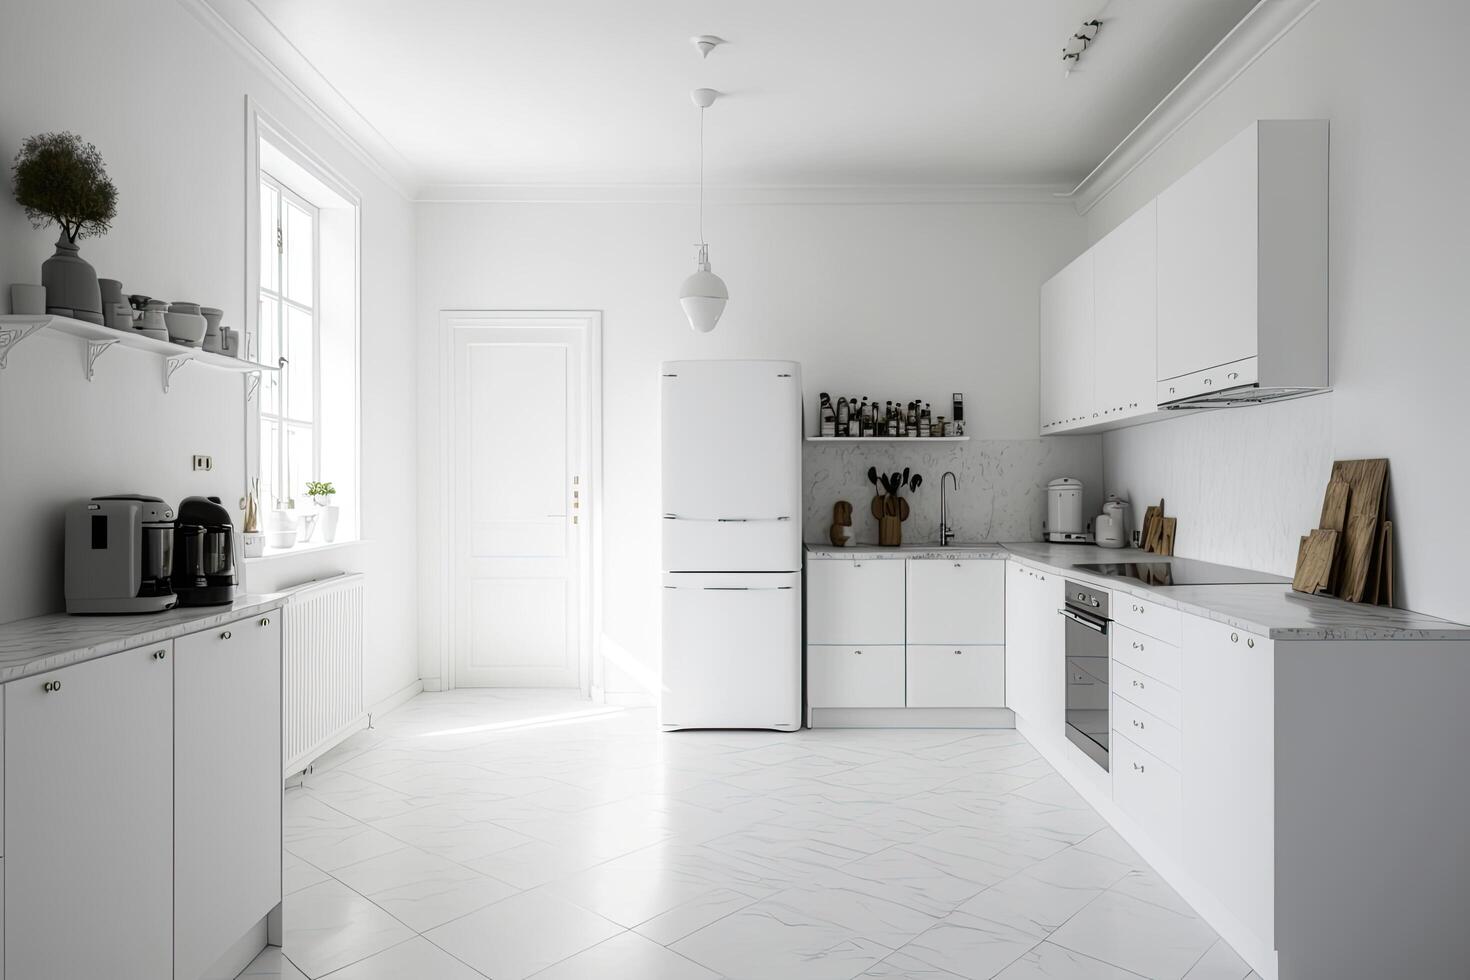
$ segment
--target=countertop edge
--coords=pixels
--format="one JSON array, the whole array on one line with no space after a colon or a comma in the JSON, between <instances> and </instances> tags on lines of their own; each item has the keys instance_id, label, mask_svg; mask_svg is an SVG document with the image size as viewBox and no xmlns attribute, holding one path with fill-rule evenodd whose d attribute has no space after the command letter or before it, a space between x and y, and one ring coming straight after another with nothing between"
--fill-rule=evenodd
<instances>
[{"instance_id":1,"label":"countertop edge","mask_svg":"<svg viewBox=\"0 0 1470 980\"><path fill-rule=\"evenodd\" d=\"M168 622L135 632L120 632L103 641L71 648L46 652L27 660L11 662L0 667L0 683L7 683L155 643L194 633L246 617L284 607L291 600L287 592L243 596L227 607L197 607L198 615L183 619L172 619ZM71 619L85 621L85 617L37 617L50 622L64 622ZM21 620L0 626L0 632L29 621ZM139 626L149 621L140 619Z\"/></svg>"}]
</instances>

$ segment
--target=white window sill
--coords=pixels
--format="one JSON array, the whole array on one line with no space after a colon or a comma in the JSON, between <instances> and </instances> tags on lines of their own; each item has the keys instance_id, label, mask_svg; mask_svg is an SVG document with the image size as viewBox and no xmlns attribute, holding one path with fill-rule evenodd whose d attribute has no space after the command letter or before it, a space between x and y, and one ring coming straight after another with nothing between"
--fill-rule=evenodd
<instances>
[{"instance_id":1,"label":"white window sill","mask_svg":"<svg viewBox=\"0 0 1470 980\"><path fill-rule=\"evenodd\" d=\"M349 540L337 540L330 543L319 541L298 544L288 549L267 548L261 556L244 558L246 566L261 563L273 562L297 556L310 556L353 547L365 543L362 539L353 539Z\"/></svg>"}]
</instances>

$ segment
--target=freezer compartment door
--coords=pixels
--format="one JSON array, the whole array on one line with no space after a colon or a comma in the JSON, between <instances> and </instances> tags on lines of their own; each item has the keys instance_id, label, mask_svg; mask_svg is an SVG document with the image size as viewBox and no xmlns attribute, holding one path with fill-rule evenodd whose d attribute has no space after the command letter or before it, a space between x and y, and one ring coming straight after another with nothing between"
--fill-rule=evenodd
<instances>
[{"instance_id":1,"label":"freezer compartment door","mask_svg":"<svg viewBox=\"0 0 1470 980\"><path fill-rule=\"evenodd\" d=\"M801 523L801 381L798 366L790 361L678 361L661 365L662 447L662 484L661 513L683 519L768 521L780 518Z\"/></svg>"},{"instance_id":2,"label":"freezer compartment door","mask_svg":"<svg viewBox=\"0 0 1470 980\"><path fill-rule=\"evenodd\" d=\"M731 728L797 730L800 726L801 676L800 620L802 579L798 572L786 574L664 574L662 584L663 608L661 722L665 730L692 728Z\"/></svg>"},{"instance_id":3,"label":"freezer compartment door","mask_svg":"<svg viewBox=\"0 0 1470 980\"><path fill-rule=\"evenodd\" d=\"M670 572L782 572L798 570L802 564L801 522L798 516L762 519L716 518L688 518L666 515L661 522L663 529L663 570Z\"/></svg>"}]
</instances>

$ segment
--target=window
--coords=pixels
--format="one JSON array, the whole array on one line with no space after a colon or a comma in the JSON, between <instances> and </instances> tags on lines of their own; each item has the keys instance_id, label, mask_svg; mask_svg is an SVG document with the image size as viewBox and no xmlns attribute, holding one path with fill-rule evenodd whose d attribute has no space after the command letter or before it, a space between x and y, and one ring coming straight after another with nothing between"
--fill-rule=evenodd
<instances>
[{"instance_id":1,"label":"window","mask_svg":"<svg viewBox=\"0 0 1470 980\"><path fill-rule=\"evenodd\" d=\"M262 172L260 191L260 284L258 326L259 356L264 364L281 364L281 371L265 373L260 389L259 475L263 498L273 507L285 508L304 495L306 483L320 478L321 448L318 436L319 402L318 274L319 270L319 210L271 175Z\"/></svg>"}]
</instances>

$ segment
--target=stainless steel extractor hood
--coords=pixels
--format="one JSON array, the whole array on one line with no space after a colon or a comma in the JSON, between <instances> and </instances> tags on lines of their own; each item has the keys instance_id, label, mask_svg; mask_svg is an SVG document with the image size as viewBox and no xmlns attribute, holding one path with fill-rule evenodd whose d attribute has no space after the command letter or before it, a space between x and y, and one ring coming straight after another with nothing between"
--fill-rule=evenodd
<instances>
[{"instance_id":1,"label":"stainless steel extractor hood","mask_svg":"<svg viewBox=\"0 0 1470 980\"><path fill-rule=\"evenodd\" d=\"M1256 405L1309 395L1328 389L1313 387L1268 387L1251 384L1220 391L1214 391L1188 396L1160 405L1161 409L1170 411L1196 409L1213 409Z\"/></svg>"}]
</instances>

